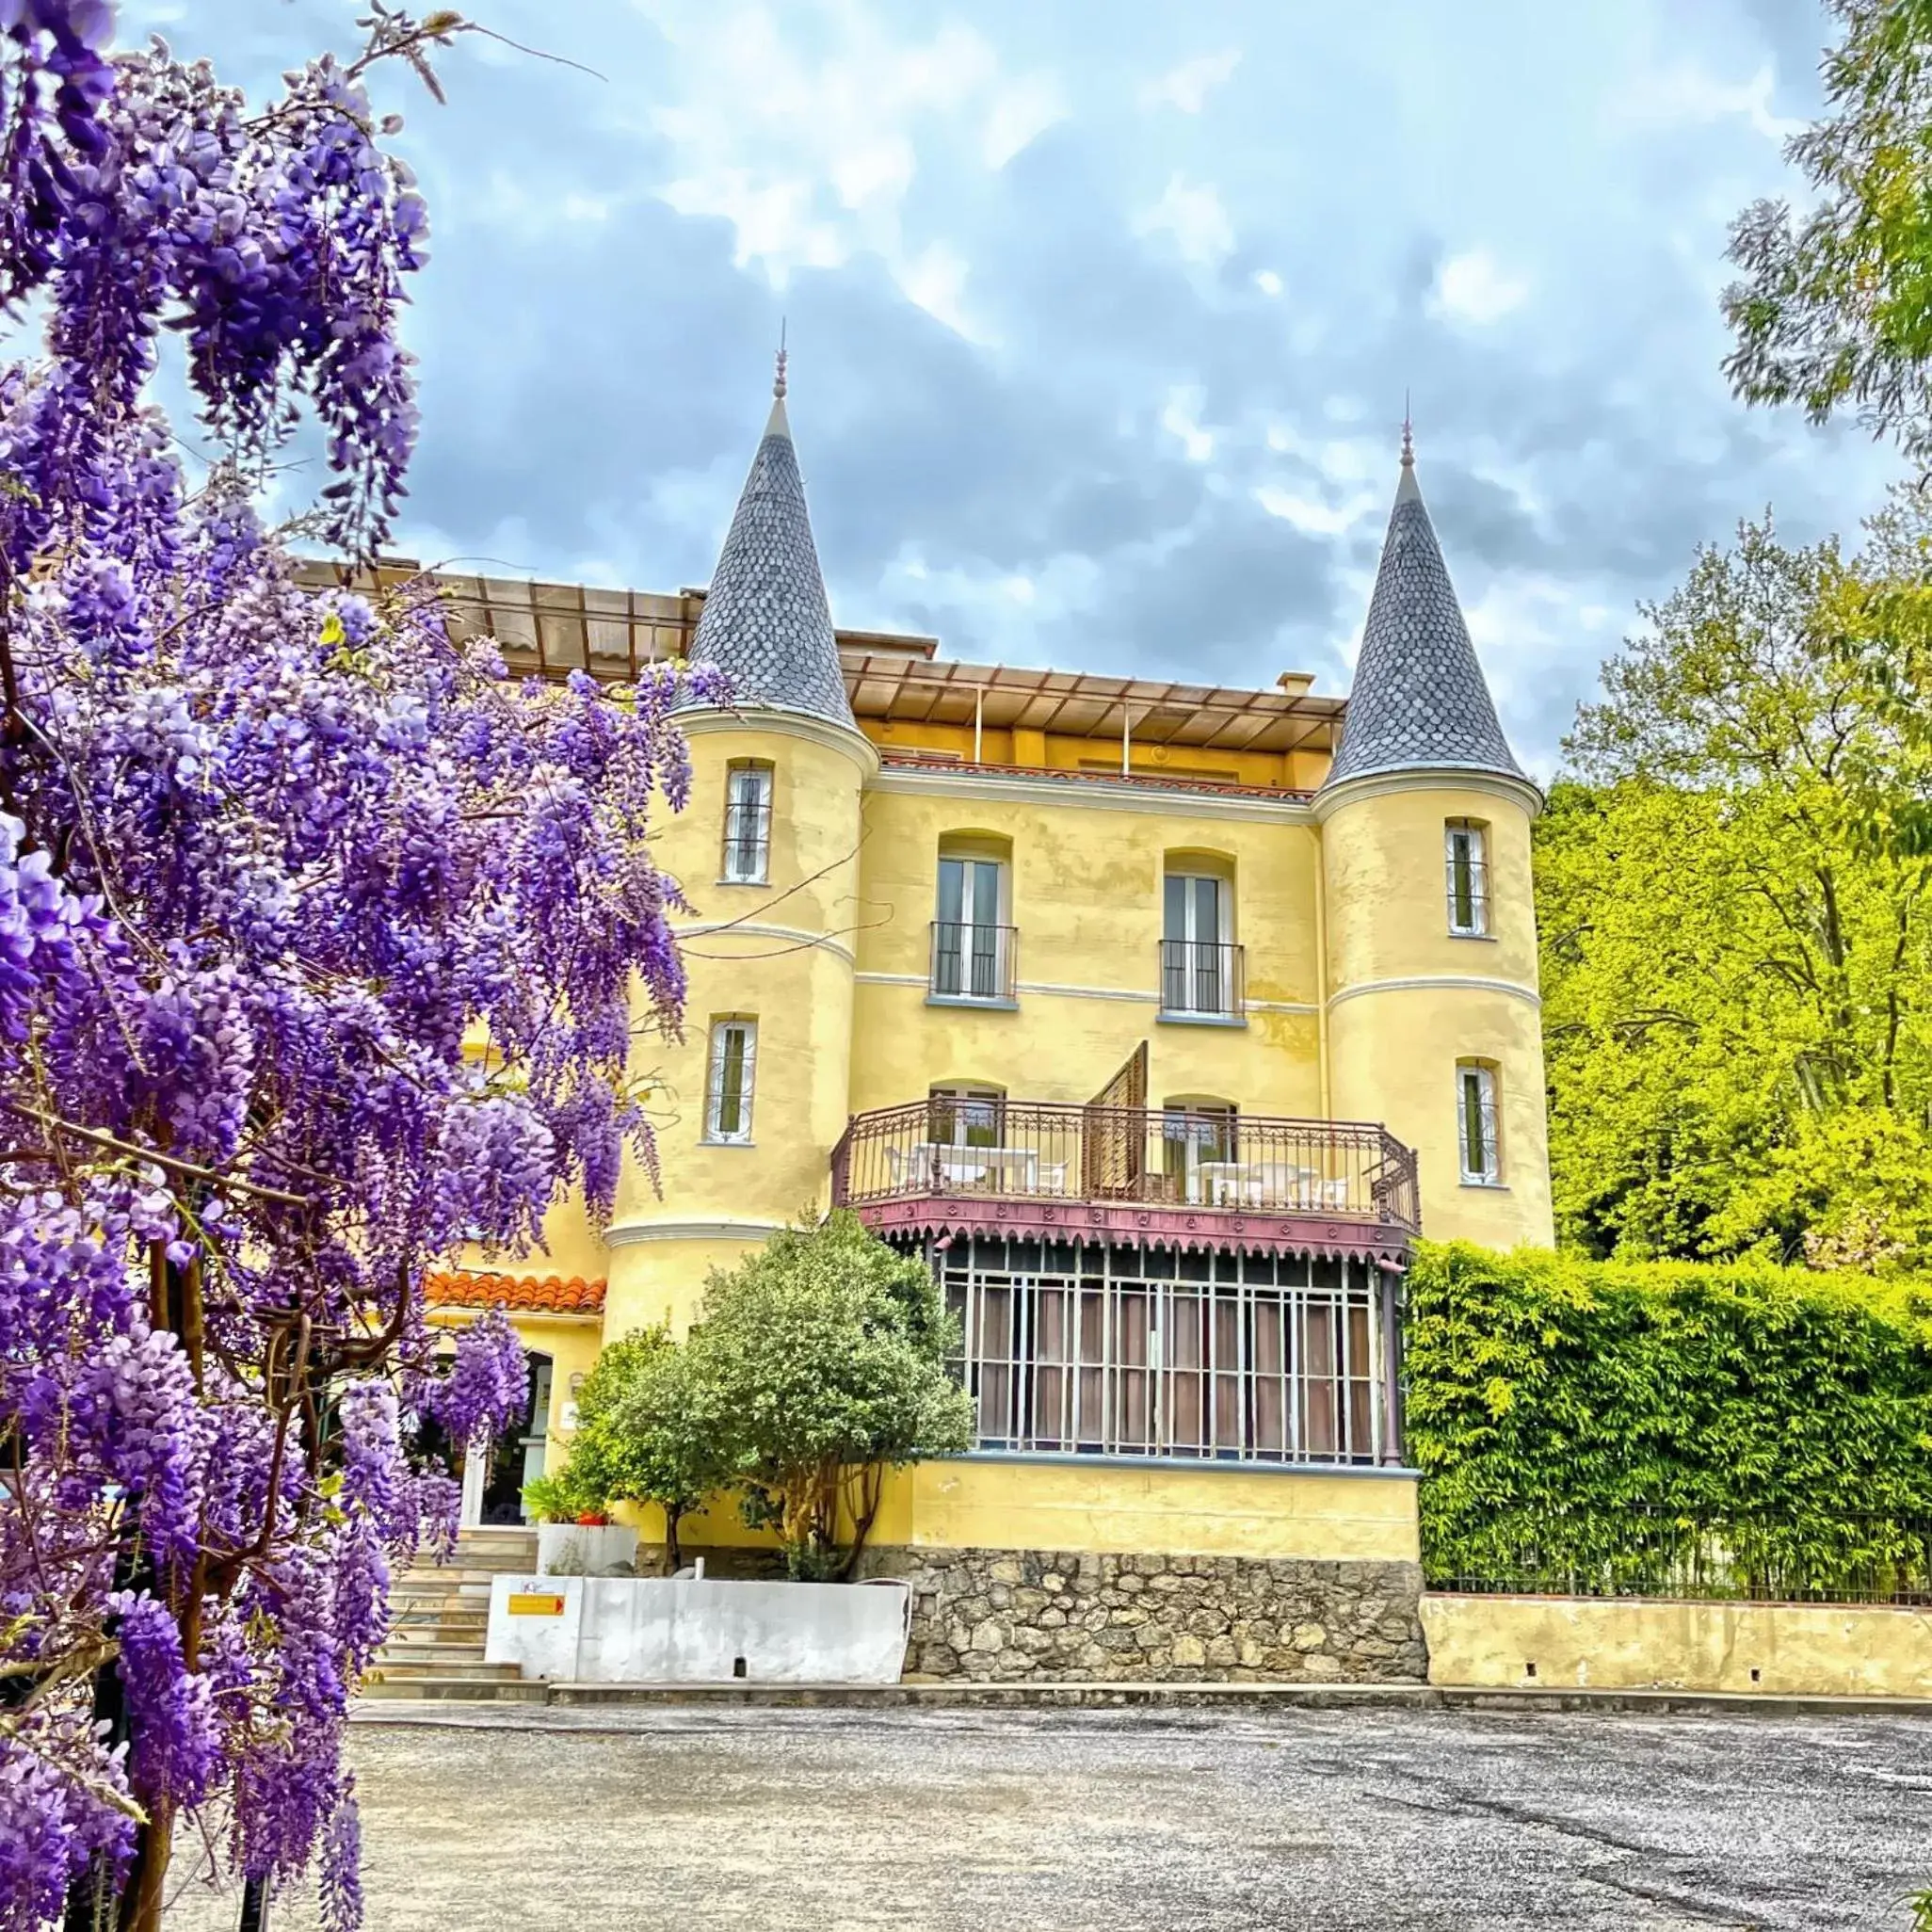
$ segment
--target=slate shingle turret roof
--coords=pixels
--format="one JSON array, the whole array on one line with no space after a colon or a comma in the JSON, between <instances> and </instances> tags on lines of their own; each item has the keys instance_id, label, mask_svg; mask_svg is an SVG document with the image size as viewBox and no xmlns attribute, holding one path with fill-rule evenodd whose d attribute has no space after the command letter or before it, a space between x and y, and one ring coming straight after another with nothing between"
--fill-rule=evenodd
<instances>
[{"instance_id":1,"label":"slate shingle turret roof","mask_svg":"<svg viewBox=\"0 0 1932 1932\"><path fill-rule=\"evenodd\" d=\"M1326 783L1401 770L1450 767L1522 777L1503 733L1415 477L1411 455L1405 443L1402 470L1355 672L1341 741Z\"/></svg>"},{"instance_id":2,"label":"slate shingle turret roof","mask_svg":"<svg viewBox=\"0 0 1932 1932\"><path fill-rule=\"evenodd\" d=\"M691 662L720 666L732 679L733 707L771 707L801 713L855 729L785 409L782 362L771 411L708 589L690 652Z\"/></svg>"}]
</instances>

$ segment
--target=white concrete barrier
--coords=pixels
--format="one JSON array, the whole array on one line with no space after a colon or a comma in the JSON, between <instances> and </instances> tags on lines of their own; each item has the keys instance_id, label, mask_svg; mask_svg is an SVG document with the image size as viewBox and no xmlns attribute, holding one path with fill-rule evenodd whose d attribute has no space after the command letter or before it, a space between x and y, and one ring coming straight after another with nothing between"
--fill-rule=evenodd
<instances>
[{"instance_id":1,"label":"white concrete barrier","mask_svg":"<svg viewBox=\"0 0 1932 1932\"><path fill-rule=\"evenodd\" d=\"M572 1523L543 1523L538 1529L538 1570L545 1576L632 1576L636 1572L638 1534L636 1528L618 1525L588 1526Z\"/></svg>"},{"instance_id":2,"label":"white concrete barrier","mask_svg":"<svg viewBox=\"0 0 1932 1932\"><path fill-rule=\"evenodd\" d=\"M892 1683L901 1677L910 1625L910 1591L905 1583L882 1581L853 1585L500 1574L492 1583L486 1661L517 1664L524 1679L605 1682L725 1682Z\"/></svg>"}]
</instances>

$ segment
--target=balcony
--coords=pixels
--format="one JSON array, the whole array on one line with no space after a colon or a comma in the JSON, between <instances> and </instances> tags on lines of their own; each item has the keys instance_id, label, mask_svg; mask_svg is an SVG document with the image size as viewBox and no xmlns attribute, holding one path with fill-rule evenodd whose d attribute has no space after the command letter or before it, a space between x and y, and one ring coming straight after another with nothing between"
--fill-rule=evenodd
<instances>
[{"instance_id":1,"label":"balcony","mask_svg":"<svg viewBox=\"0 0 1932 1932\"><path fill-rule=\"evenodd\" d=\"M1242 1018L1245 1007L1245 949L1237 944L1166 938L1159 942L1160 1018L1227 1022Z\"/></svg>"},{"instance_id":2,"label":"balcony","mask_svg":"<svg viewBox=\"0 0 1932 1932\"><path fill-rule=\"evenodd\" d=\"M1399 1259L1419 1229L1416 1156L1377 1124L1309 1121L1230 1114L1002 1100L968 1111L936 1099L855 1116L832 1154L833 1203L853 1208L879 1232L1026 1232L1066 1239L1147 1241L1187 1247L1220 1245L1359 1253Z\"/></svg>"},{"instance_id":3,"label":"balcony","mask_svg":"<svg viewBox=\"0 0 1932 1932\"><path fill-rule=\"evenodd\" d=\"M1015 1002L1015 965L1018 933L1012 926L935 920L930 926L928 990L931 1000L1008 1006Z\"/></svg>"}]
</instances>

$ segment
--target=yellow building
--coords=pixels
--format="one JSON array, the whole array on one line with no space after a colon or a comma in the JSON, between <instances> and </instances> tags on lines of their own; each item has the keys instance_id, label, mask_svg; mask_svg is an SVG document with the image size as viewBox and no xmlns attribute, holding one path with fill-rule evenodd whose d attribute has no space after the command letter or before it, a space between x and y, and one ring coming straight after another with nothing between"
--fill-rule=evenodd
<instances>
[{"instance_id":1,"label":"yellow building","mask_svg":"<svg viewBox=\"0 0 1932 1932\"><path fill-rule=\"evenodd\" d=\"M928 1254L963 1325L960 1372L979 1400L979 1453L903 1476L877 1534L944 1593L1040 1588L1083 1554L1119 1565L1235 1556L1361 1573L1383 1623L1414 1624L1414 1478L1401 1464L1397 1315L1403 1263L1417 1230L1502 1247L1552 1240L1529 829L1541 800L1504 741L1406 447L1350 699L1317 697L1298 673L1239 689L949 662L932 639L834 632L816 558L781 382L708 592L662 597L464 579L452 591L523 663L621 675L640 658L681 650L731 674L733 708L685 713L696 776L690 808L665 825L659 856L697 909L683 926L689 989L684 1040L647 1048L660 1100L661 1186L632 1171L607 1231L560 1212L548 1255L489 1285L444 1277L444 1304L539 1301L518 1316L548 1372L523 1468L569 1433L571 1391L603 1336L694 1315L707 1277L804 1212L847 1203L883 1235ZM1328 1632L1345 1611L1270 1629L1135 1651L1159 1670L1372 1676L1391 1660ZM986 1642L990 1674L1022 1675L1015 1645ZM1044 1668L1096 1675L1056 1638ZM1002 1561L1034 1582L987 1582Z\"/></svg>"}]
</instances>

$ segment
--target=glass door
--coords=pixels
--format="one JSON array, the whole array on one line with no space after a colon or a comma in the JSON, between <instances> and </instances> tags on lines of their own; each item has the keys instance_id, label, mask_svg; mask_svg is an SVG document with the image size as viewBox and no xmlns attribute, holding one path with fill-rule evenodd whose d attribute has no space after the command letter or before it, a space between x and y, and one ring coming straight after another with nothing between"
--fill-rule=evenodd
<instances>
[{"instance_id":1,"label":"glass door","mask_svg":"<svg viewBox=\"0 0 1932 1932\"><path fill-rule=\"evenodd\" d=\"M1169 873L1165 879L1163 1006L1170 1012L1221 1013L1226 1010L1222 942L1223 882L1215 877Z\"/></svg>"},{"instance_id":2,"label":"glass door","mask_svg":"<svg viewBox=\"0 0 1932 1932\"><path fill-rule=\"evenodd\" d=\"M932 991L944 996L992 999L1005 995L1001 967L1002 866L995 861L942 857L939 862L939 898Z\"/></svg>"}]
</instances>

